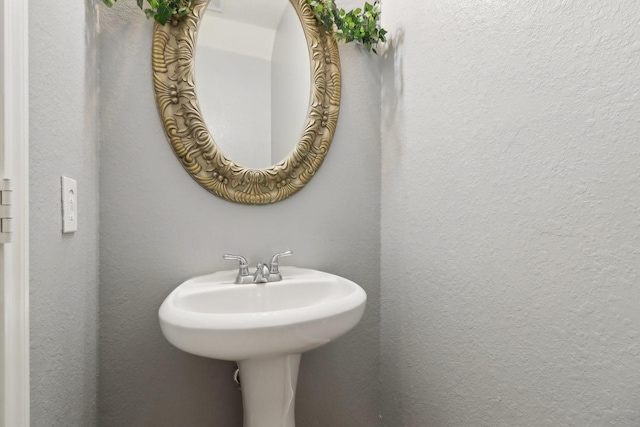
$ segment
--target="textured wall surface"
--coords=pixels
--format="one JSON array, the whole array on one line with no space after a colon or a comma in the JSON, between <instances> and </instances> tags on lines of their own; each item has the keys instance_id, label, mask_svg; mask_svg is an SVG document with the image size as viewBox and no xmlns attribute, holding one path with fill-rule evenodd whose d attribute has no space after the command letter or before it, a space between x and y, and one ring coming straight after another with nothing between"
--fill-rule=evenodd
<instances>
[{"instance_id":1,"label":"textured wall surface","mask_svg":"<svg viewBox=\"0 0 640 427\"><path fill-rule=\"evenodd\" d=\"M241 427L241 398L231 379L234 364L192 356L173 347L162 337L156 313L165 296L177 285L189 277L235 266L221 259L224 252L243 253L254 263L284 249L293 249L294 257L283 260L285 264L315 268L342 275L363 285L370 298L362 323L340 340L303 356L298 386L297 419L302 427L345 427L378 425L379 401L379 172L380 70L376 59L351 47L340 50L344 67L342 109L336 137L322 168L307 187L293 197L274 205L261 207L236 205L217 198L199 187L182 168L167 143L155 107L150 76L151 22L146 22L133 1L120 1L114 9L102 11L100 20L101 110L100 347L100 383L99 402L100 424L106 427L154 426Z\"/></svg>"},{"instance_id":2,"label":"textured wall surface","mask_svg":"<svg viewBox=\"0 0 640 427\"><path fill-rule=\"evenodd\" d=\"M393 46L387 53L383 72L382 181L382 362L384 426L640 426L640 73L640 5L636 0L530 1L487 1L385 0L384 19L392 34Z\"/></svg>"},{"instance_id":3,"label":"textured wall surface","mask_svg":"<svg viewBox=\"0 0 640 427\"><path fill-rule=\"evenodd\" d=\"M88 427L96 425L98 298L98 213L97 108L97 79L95 9L91 6L83 7L83 2L57 2L31 1L29 10L30 54L30 220L31 426L36 427ZM78 231L74 234L61 235L61 174L78 180Z\"/></svg>"}]
</instances>

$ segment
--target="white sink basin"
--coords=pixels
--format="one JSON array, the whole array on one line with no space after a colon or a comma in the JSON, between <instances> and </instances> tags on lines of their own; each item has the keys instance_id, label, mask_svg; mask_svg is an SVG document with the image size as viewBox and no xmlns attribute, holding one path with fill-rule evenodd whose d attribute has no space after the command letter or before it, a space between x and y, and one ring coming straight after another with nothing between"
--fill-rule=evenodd
<instances>
[{"instance_id":1,"label":"white sink basin","mask_svg":"<svg viewBox=\"0 0 640 427\"><path fill-rule=\"evenodd\" d=\"M362 317L366 301L366 295L363 289L352 281L316 270L281 267L282 281L263 284L234 284L238 270L220 272L191 279L178 286L165 300L159 310L161 328L168 341L184 351L202 356L238 362L242 383L244 427L295 427L294 402L301 353L311 350L338 338L354 327Z\"/></svg>"},{"instance_id":2,"label":"white sink basin","mask_svg":"<svg viewBox=\"0 0 640 427\"><path fill-rule=\"evenodd\" d=\"M314 270L290 267L281 267L282 281L263 284L233 284L238 270L220 272L191 279L178 286L165 300L159 310L161 328L168 341L180 349L193 354L218 359L239 361L281 355L296 354L311 350L338 338L354 327L360 320L365 309L366 294L362 288L353 282L338 276Z\"/></svg>"}]
</instances>

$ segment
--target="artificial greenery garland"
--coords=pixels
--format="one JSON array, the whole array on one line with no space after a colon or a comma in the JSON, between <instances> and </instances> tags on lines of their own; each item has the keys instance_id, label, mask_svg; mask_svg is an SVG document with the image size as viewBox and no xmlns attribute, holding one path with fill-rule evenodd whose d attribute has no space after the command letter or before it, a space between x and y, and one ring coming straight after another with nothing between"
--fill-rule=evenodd
<instances>
[{"instance_id":1,"label":"artificial greenery garland","mask_svg":"<svg viewBox=\"0 0 640 427\"><path fill-rule=\"evenodd\" d=\"M372 5L365 1L364 8L358 8L348 11L337 7L335 0L306 0L314 12L318 21L331 31L336 39L345 43L355 42L363 46L369 51L377 53L376 48L378 42L385 42L387 32L380 25L380 7L379 0L375 0ZM145 0L150 7L144 8L144 0L136 0L139 8L146 14L147 18L152 18L163 25L172 20L176 22L191 10L194 0ZM102 0L105 5L112 7L118 0Z\"/></svg>"},{"instance_id":2,"label":"artificial greenery garland","mask_svg":"<svg viewBox=\"0 0 640 427\"><path fill-rule=\"evenodd\" d=\"M365 1L364 9L360 8L348 11L337 7L335 0L306 0L314 11L319 22L323 24L329 31L331 31L336 39L345 43L355 42L363 46L369 51L377 52L375 48L379 42L385 42L387 31L380 27L380 7L379 0L375 0L372 5Z\"/></svg>"},{"instance_id":3,"label":"artificial greenery garland","mask_svg":"<svg viewBox=\"0 0 640 427\"><path fill-rule=\"evenodd\" d=\"M146 0L146 1L150 7L144 8L144 0L136 0L139 8L144 11L147 18L152 18L164 26L170 20L179 19L189 13L195 0ZM118 0L102 0L103 3L109 7L112 7Z\"/></svg>"}]
</instances>

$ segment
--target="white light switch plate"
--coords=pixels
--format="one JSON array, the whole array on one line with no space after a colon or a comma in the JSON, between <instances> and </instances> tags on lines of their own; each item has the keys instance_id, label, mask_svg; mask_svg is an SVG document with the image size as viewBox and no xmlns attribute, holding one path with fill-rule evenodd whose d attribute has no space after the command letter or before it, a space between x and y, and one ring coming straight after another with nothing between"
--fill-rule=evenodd
<instances>
[{"instance_id":1,"label":"white light switch plate","mask_svg":"<svg viewBox=\"0 0 640 427\"><path fill-rule=\"evenodd\" d=\"M72 233L78 230L77 203L77 181L70 178L62 176L61 178L62 194L62 233Z\"/></svg>"}]
</instances>

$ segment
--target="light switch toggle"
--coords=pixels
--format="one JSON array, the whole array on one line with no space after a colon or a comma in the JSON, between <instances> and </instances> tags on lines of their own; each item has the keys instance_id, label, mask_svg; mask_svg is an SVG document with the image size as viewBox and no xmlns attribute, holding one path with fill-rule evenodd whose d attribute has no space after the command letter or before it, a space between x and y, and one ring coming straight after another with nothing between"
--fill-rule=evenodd
<instances>
[{"instance_id":1,"label":"light switch toggle","mask_svg":"<svg viewBox=\"0 0 640 427\"><path fill-rule=\"evenodd\" d=\"M76 180L63 176L61 177L62 189L62 233L73 233L78 230L77 199L77 184Z\"/></svg>"}]
</instances>

